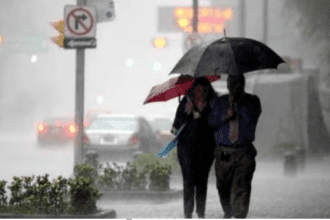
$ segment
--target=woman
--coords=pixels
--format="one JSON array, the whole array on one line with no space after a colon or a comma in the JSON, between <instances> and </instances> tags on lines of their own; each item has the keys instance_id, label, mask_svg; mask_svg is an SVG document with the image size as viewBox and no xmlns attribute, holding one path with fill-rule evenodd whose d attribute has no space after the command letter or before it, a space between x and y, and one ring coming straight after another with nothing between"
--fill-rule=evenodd
<instances>
[{"instance_id":1,"label":"woman","mask_svg":"<svg viewBox=\"0 0 330 220\"><path fill-rule=\"evenodd\" d=\"M210 168L214 159L214 150L216 145L214 139L212 130L208 125L208 121L207 119L211 109L209 105L209 101L216 96L215 92L209 81L205 77L201 77L196 79L194 84L187 95L183 99L180 103L176 113L176 116L173 124L172 133L176 134L178 130L184 126L178 138L178 142L177 151L183 177L184 195L184 212L185 218L192 218L192 214L194 209L194 199L196 193L196 211L199 218L205 218L205 212L207 189L207 185Z\"/></svg>"}]
</instances>

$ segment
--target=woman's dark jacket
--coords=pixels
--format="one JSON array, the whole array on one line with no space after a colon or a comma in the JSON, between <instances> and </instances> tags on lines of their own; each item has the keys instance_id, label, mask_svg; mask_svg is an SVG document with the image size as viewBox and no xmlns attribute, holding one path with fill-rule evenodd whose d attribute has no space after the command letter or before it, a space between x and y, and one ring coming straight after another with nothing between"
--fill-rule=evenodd
<instances>
[{"instance_id":1,"label":"woman's dark jacket","mask_svg":"<svg viewBox=\"0 0 330 220\"><path fill-rule=\"evenodd\" d=\"M178 147L183 145L188 146L200 146L204 146L212 151L215 146L215 142L212 128L208 126L208 118L211 111L211 108L208 103L207 105L201 113L201 117L197 119L193 119L193 113L187 114L187 107L188 99L186 95L180 103L178 108L176 114L173 125L178 131L185 123L185 126L181 132L178 138Z\"/></svg>"}]
</instances>

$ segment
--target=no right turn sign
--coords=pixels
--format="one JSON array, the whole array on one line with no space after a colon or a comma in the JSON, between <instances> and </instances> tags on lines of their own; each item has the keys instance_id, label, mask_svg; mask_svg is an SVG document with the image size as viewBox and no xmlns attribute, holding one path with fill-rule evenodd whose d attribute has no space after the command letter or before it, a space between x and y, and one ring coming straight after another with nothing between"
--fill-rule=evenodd
<instances>
[{"instance_id":1,"label":"no right turn sign","mask_svg":"<svg viewBox=\"0 0 330 220\"><path fill-rule=\"evenodd\" d=\"M96 33L95 9L94 7L90 7L74 6L67 5L66 7L65 5L65 16L64 23L65 21L64 30L64 36L67 38L88 38L95 37Z\"/></svg>"}]
</instances>

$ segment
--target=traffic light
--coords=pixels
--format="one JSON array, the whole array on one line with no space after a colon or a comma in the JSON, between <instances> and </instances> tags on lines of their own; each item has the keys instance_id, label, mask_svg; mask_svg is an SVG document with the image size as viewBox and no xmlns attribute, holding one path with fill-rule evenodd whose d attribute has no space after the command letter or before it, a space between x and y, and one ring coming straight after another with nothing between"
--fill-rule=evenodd
<instances>
[{"instance_id":1,"label":"traffic light","mask_svg":"<svg viewBox=\"0 0 330 220\"><path fill-rule=\"evenodd\" d=\"M64 42L64 19L60 19L55 21L50 22L50 23L54 28L58 30L59 34L55 35L51 38L53 42L54 42L59 45L58 46L63 48Z\"/></svg>"},{"instance_id":2,"label":"traffic light","mask_svg":"<svg viewBox=\"0 0 330 220\"><path fill-rule=\"evenodd\" d=\"M212 33L210 32L221 33L223 30L223 24L228 20L232 20L232 9L228 8L223 11L217 8L211 8L203 7L199 9L198 18L198 32L203 33ZM180 28L185 32L192 32L193 30L192 24L193 14L193 8L189 7L180 7L176 8L174 13L177 23Z\"/></svg>"},{"instance_id":3,"label":"traffic light","mask_svg":"<svg viewBox=\"0 0 330 220\"><path fill-rule=\"evenodd\" d=\"M2 45L3 39L2 35L0 33L0 47Z\"/></svg>"},{"instance_id":4,"label":"traffic light","mask_svg":"<svg viewBox=\"0 0 330 220\"><path fill-rule=\"evenodd\" d=\"M162 48L167 47L168 40L166 39L168 38L162 37L155 37L154 39L153 37L152 45L153 47L161 49Z\"/></svg>"},{"instance_id":5,"label":"traffic light","mask_svg":"<svg viewBox=\"0 0 330 220\"><path fill-rule=\"evenodd\" d=\"M192 33L193 29L193 23L192 25L193 17L193 7L179 7L163 6L158 8L158 32L179 32ZM220 6L218 7L199 7L198 12L198 32L203 34L214 33L222 33L224 26L225 22L233 20L233 15L234 11L232 6Z\"/></svg>"}]
</instances>

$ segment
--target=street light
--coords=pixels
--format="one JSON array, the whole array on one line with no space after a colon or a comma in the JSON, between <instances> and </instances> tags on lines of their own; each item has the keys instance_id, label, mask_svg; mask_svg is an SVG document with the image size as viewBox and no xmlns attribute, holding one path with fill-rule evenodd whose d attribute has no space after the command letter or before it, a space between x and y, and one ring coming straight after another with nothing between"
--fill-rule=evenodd
<instances>
[{"instance_id":1,"label":"street light","mask_svg":"<svg viewBox=\"0 0 330 220\"><path fill-rule=\"evenodd\" d=\"M167 47L168 40L164 37L157 37L153 39L152 46L160 49L166 47Z\"/></svg>"}]
</instances>

